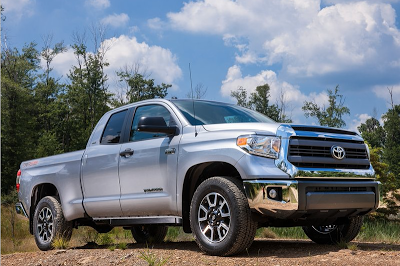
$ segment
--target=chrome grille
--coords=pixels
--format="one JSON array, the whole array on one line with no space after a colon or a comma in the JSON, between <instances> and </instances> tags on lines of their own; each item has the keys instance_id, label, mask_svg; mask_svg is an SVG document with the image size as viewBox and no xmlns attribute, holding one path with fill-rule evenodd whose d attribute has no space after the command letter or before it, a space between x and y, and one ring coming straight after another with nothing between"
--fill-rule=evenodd
<instances>
[{"instance_id":1,"label":"chrome grille","mask_svg":"<svg viewBox=\"0 0 400 266\"><path fill-rule=\"evenodd\" d=\"M363 141L355 140L346 140L330 138L319 138L295 136L290 138L289 144L288 159L289 162L298 167L317 168L351 169L369 169L370 165L369 163L367 151ZM333 158L331 152L331 148L334 146L339 146L344 148L346 154L344 159L340 160Z\"/></svg>"}]
</instances>

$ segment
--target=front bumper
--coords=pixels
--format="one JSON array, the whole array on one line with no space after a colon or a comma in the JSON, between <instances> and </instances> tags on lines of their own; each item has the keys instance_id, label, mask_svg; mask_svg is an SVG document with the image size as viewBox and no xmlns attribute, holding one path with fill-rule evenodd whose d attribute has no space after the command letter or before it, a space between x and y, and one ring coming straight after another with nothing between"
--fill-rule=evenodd
<instances>
[{"instance_id":1,"label":"front bumper","mask_svg":"<svg viewBox=\"0 0 400 266\"><path fill-rule=\"evenodd\" d=\"M275 219L285 219L328 218L334 216L336 217L349 215L364 214L377 209L379 205L379 182L373 181L347 181L303 180L245 180L244 185L245 191L251 210L266 218Z\"/></svg>"},{"instance_id":2,"label":"front bumper","mask_svg":"<svg viewBox=\"0 0 400 266\"><path fill-rule=\"evenodd\" d=\"M28 218L30 217L28 216L22 203L20 202L19 202L15 204L15 206L17 214L19 214L23 215Z\"/></svg>"}]
</instances>

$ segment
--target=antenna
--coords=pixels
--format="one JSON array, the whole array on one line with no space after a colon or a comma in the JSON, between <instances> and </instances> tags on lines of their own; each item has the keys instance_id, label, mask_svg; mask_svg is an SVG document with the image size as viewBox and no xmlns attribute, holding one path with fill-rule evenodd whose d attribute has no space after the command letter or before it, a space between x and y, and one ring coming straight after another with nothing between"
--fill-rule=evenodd
<instances>
[{"instance_id":1,"label":"antenna","mask_svg":"<svg viewBox=\"0 0 400 266\"><path fill-rule=\"evenodd\" d=\"M195 123L195 137L197 137L198 133L197 131L196 120L195 108L194 99L194 94L192 84L192 80L191 67L189 62L190 81L191 87L192 102L193 108L193 112Z\"/></svg>"}]
</instances>

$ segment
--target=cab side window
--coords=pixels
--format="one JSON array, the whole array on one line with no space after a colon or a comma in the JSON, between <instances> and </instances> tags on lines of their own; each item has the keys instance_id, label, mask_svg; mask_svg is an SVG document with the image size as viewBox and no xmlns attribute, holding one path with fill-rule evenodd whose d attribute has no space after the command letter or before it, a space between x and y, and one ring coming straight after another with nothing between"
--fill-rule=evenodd
<instances>
[{"instance_id":1,"label":"cab side window","mask_svg":"<svg viewBox=\"0 0 400 266\"><path fill-rule=\"evenodd\" d=\"M164 121L165 121L166 125L172 126L176 124L169 111L164 107L160 105L146 105L137 108L135 112L133 121L130 133L130 142L155 138L164 137L167 135L164 133L157 133L141 132L137 130L139 121L141 117L163 117Z\"/></svg>"},{"instance_id":2,"label":"cab side window","mask_svg":"<svg viewBox=\"0 0 400 266\"><path fill-rule=\"evenodd\" d=\"M101 144L112 144L119 143L120 141L122 129L127 110L126 110L119 112L112 115L109 120L106 126L101 139Z\"/></svg>"}]
</instances>

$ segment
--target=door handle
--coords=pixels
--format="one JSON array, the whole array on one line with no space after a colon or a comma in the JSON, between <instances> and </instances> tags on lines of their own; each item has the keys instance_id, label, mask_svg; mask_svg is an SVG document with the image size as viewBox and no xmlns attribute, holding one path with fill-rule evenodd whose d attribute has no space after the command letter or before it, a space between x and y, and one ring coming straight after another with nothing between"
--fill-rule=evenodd
<instances>
[{"instance_id":1,"label":"door handle","mask_svg":"<svg viewBox=\"0 0 400 266\"><path fill-rule=\"evenodd\" d=\"M120 156L127 158L131 156L132 154L133 156L134 151L132 149L128 148L126 149L124 150L126 151L120 152Z\"/></svg>"},{"instance_id":2,"label":"door handle","mask_svg":"<svg viewBox=\"0 0 400 266\"><path fill-rule=\"evenodd\" d=\"M174 148L169 148L165 150L165 153L166 155L175 154L176 149Z\"/></svg>"}]
</instances>

